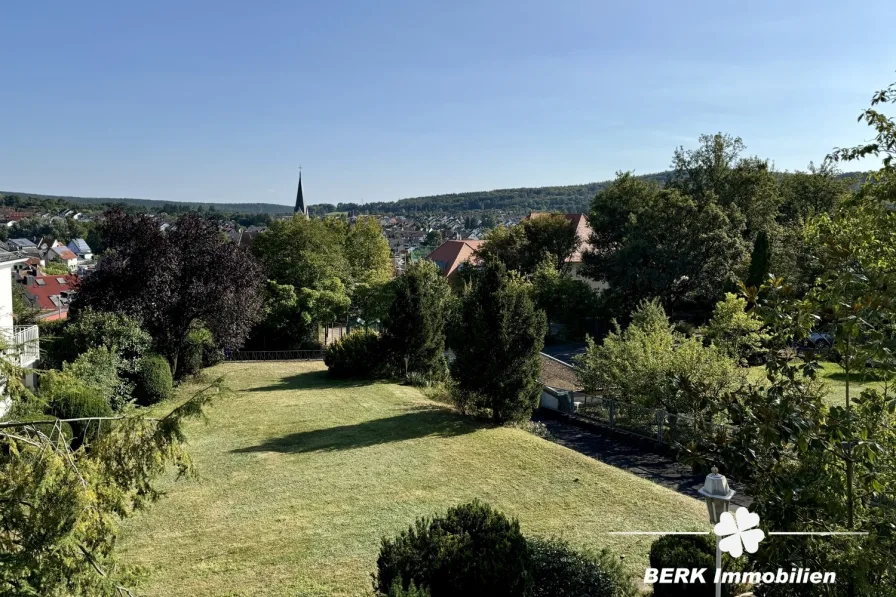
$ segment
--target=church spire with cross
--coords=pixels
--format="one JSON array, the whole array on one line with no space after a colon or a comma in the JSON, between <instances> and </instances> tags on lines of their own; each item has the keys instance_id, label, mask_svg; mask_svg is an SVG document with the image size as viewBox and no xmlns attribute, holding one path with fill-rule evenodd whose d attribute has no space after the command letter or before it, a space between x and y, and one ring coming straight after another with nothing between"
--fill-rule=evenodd
<instances>
[{"instance_id":1,"label":"church spire with cross","mask_svg":"<svg viewBox=\"0 0 896 597\"><path fill-rule=\"evenodd\" d=\"M308 218L308 210L305 204L304 200L302 182L302 178L301 165L297 192L295 205L294 210L294 215L300 212Z\"/></svg>"}]
</instances>

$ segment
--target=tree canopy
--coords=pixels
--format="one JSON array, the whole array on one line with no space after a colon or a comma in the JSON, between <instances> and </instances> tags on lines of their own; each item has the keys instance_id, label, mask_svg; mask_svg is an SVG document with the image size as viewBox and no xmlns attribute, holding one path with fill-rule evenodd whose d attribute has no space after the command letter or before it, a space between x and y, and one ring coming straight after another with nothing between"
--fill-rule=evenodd
<instances>
[{"instance_id":1,"label":"tree canopy","mask_svg":"<svg viewBox=\"0 0 896 597\"><path fill-rule=\"evenodd\" d=\"M71 309L75 314L87 307L106 312L122 312L138 319L151 335L158 350L168 358L173 370L177 369L178 356L193 325L200 321L223 347L238 348L261 313L261 268L255 259L243 248L227 240L214 223L191 213L180 217L172 230L161 231L154 219L144 216L130 216L118 210L110 210L106 215L101 228L111 250L92 275L82 280Z\"/></svg>"}]
</instances>

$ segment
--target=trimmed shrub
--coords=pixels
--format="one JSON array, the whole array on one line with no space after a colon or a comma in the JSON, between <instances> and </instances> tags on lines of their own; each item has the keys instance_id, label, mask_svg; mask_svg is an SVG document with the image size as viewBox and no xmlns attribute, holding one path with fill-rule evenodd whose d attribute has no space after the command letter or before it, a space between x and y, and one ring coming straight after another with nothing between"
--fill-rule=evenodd
<instances>
[{"instance_id":1,"label":"trimmed shrub","mask_svg":"<svg viewBox=\"0 0 896 597\"><path fill-rule=\"evenodd\" d=\"M506 597L527 595L533 584L528 570L530 563L526 539L520 531L518 521L509 519L483 502L474 502L452 508L442 517L417 519L416 524L393 539L383 538L377 564L377 572L374 577L374 588L381 594L387 594L396 579L401 579L401 589L407 590L412 582L428 591L432 597L451 597L459 595L476 595Z\"/></svg>"},{"instance_id":2,"label":"trimmed shrub","mask_svg":"<svg viewBox=\"0 0 896 597\"><path fill-rule=\"evenodd\" d=\"M374 377L382 371L383 360L379 336L374 331L363 329L358 329L353 331L328 347L325 354L324 361L328 368L330 375L340 378L369 378Z\"/></svg>"},{"instance_id":3,"label":"trimmed shrub","mask_svg":"<svg viewBox=\"0 0 896 597\"><path fill-rule=\"evenodd\" d=\"M637 595L637 589L617 558L605 550L596 553L575 551L564 541L557 539L544 539L534 538L527 541L531 562L530 569L534 585L530 595L534 597L632 597Z\"/></svg>"},{"instance_id":4,"label":"trimmed shrub","mask_svg":"<svg viewBox=\"0 0 896 597\"><path fill-rule=\"evenodd\" d=\"M136 386L134 390L134 397L139 404L145 406L157 403L170 397L173 387L173 381L170 367L166 359L159 355L151 354L143 357L138 363L136 378Z\"/></svg>"},{"instance_id":5,"label":"trimmed shrub","mask_svg":"<svg viewBox=\"0 0 896 597\"><path fill-rule=\"evenodd\" d=\"M695 535L668 535L660 538L651 545L649 557L650 567L659 568L704 568L708 570L707 576L714 577L715 571L715 545L709 536ZM653 585L654 597L711 597L715 595L715 586L712 582L705 585L695 584L657 584ZM723 596L730 594L727 586L723 585L722 592Z\"/></svg>"}]
</instances>

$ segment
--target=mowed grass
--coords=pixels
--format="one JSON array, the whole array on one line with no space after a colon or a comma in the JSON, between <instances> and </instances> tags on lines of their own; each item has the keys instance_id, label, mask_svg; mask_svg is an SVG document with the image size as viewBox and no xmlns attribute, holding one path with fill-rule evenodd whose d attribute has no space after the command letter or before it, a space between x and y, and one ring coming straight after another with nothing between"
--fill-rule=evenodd
<instances>
[{"instance_id":1,"label":"mowed grass","mask_svg":"<svg viewBox=\"0 0 896 597\"><path fill-rule=\"evenodd\" d=\"M845 406L846 386L846 376L844 370L839 364L832 362L822 362L819 376L825 383L825 402L830 405ZM852 400L860 395L864 388L876 388L883 391L885 387L885 383L874 377L872 373L867 373L863 376L862 372L851 372L850 379L850 396ZM761 384L766 378L765 365L751 367L748 374L751 381Z\"/></svg>"},{"instance_id":2,"label":"mowed grass","mask_svg":"<svg viewBox=\"0 0 896 597\"><path fill-rule=\"evenodd\" d=\"M418 516L443 513L448 507L478 498L519 519L525 534L564 537L577 546L607 547L624 556L632 575L642 575L652 537L608 536L609 531L710 530L702 503L601 463L517 428L496 428L456 413L424 397L416 388L386 383L342 383L331 381L320 363L231 363L213 368L210 375L224 375L237 394L209 407L207 423L192 422L187 426L191 451L201 479L181 481L163 480L168 496L124 523L119 549L124 560L144 567L148 576L138 587L141 594L206 596L369 595L380 539L408 527Z\"/></svg>"}]
</instances>

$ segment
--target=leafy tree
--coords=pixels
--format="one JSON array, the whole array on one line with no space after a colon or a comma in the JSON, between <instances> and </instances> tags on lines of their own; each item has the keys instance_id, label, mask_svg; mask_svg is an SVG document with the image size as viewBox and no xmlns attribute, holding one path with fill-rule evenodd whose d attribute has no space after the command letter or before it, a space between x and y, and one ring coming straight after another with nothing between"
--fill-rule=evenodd
<instances>
[{"instance_id":1,"label":"leafy tree","mask_svg":"<svg viewBox=\"0 0 896 597\"><path fill-rule=\"evenodd\" d=\"M569 269L568 258L580 247L581 242L573 225L561 214L548 214L532 217L522 222L527 244L525 261L529 271L533 270L547 256L558 271L562 273L567 273Z\"/></svg>"},{"instance_id":2,"label":"leafy tree","mask_svg":"<svg viewBox=\"0 0 896 597\"><path fill-rule=\"evenodd\" d=\"M20 284L12 284L12 303L14 320L16 325L33 325L38 322L41 311L40 307L34 307L25 295L24 285Z\"/></svg>"},{"instance_id":3,"label":"leafy tree","mask_svg":"<svg viewBox=\"0 0 896 597\"><path fill-rule=\"evenodd\" d=\"M862 121L875 130L875 137L872 141L849 148L837 148L828 156L827 161L834 163L859 160L869 156L882 157L882 170L878 177L883 173L892 171L896 165L892 162L896 154L896 121L879 110L876 106L889 103L896 103L896 82L884 89L877 91L872 98L870 107L862 111L857 121Z\"/></svg>"},{"instance_id":4,"label":"leafy tree","mask_svg":"<svg viewBox=\"0 0 896 597\"><path fill-rule=\"evenodd\" d=\"M393 295L394 287L391 283L359 283L354 286L351 300L350 317L365 326L381 323L387 316L394 297Z\"/></svg>"},{"instance_id":5,"label":"leafy tree","mask_svg":"<svg viewBox=\"0 0 896 597\"><path fill-rule=\"evenodd\" d=\"M564 335L571 338L581 338L584 334L584 327L588 320L597 314L599 300L598 296L586 282L571 277L558 271L550 261L546 259L536 270L532 277L533 298L537 307L545 312L549 323L554 322L564 325Z\"/></svg>"},{"instance_id":6,"label":"leafy tree","mask_svg":"<svg viewBox=\"0 0 896 597\"><path fill-rule=\"evenodd\" d=\"M485 238L486 242L477 249L477 255L484 260L491 260L495 259L503 263L507 269L522 272L528 267L528 253L526 248L527 242L524 231L522 226L498 226L488 232Z\"/></svg>"},{"instance_id":7,"label":"leafy tree","mask_svg":"<svg viewBox=\"0 0 896 597\"><path fill-rule=\"evenodd\" d=\"M392 276L392 267L390 259L390 249L378 220L373 217L363 216L357 218L355 222L348 230L345 242L345 256L348 262L351 278L354 283L376 284L388 281Z\"/></svg>"},{"instance_id":8,"label":"leafy tree","mask_svg":"<svg viewBox=\"0 0 896 597\"><path fill-rule=\"evenodd\" d=\"M388 353L395 369L405 375L414 372L436 377L441 376L445 368L444 361L446 310L450 292L447 282L433 262L421 261L409 266L406 273L392 282L394 298L384 323L383 346Z\"/></svg>"},{"instance_id":9,"label":"leafy tree","mask_svg":"<svg viewBox=\"0 0 896 597\"><path fill-rule=\"evenodd\" d=\"M850 195L849 186L851 181L840 176L830 163L825 162L820 168L810 164L806 172L785 173L781 176L779 188L782 200L777 221L786 226L798 226L807 219L825 213L830 213L838 204Z\"/></svg>"},{"instance_id":10,"label":"leafy tree","mask_svg":"<svg viewBox=\"0 0 896 597\"><path fill-rule=\"evenodd\" d=\"M712 317L703 332L706 338L721 349L729 356L741 363L747 363L755 361L762 350L763 344L769 337L761 331L764 325L761 319L753 311L747 311L747 301L731 293L726 293L725 298L717 304Z\"/></svg>"},{"instance_id":11,"label":"leafy tree","mask_svg":"<svg viewBox=\"0 0 896 597\"><path fill-rule=\"evenodd\" d=\"M759 514L765 526L776 531L868 531L868 536L776 538L748 561L754 571L794 566L836 572L838 582L828 590L834 596L893 595L895 572L892 563L896 517L892 488L896 486L896 440L890 382L882 390L866 389L859 399L828 408L823 402L824 386L816 378L821 364L809 353L800 364L783 348L806 337L818 320L820 304L810 299L794 298L781 280L773 280L758 307L773 336L772 341L780 350L770 351L766 383L732 393L722 406L720 415L737 424L728 435L705 433L685 449L687 459L704 465L718 463L739 480L753 500L751 510ZM810 595L810 588L791 585L767 585L760 593L765 596ZM891 370L885 369L887 379L892 380Z\"/></svg>"},{"instance_id":12,"label":"leafy tree","mask_svg":"<svg viewBox=\"0 0 896 597\"><path fill-rule=\"evenodd\" d=\"M268 229L257 236L252 242L252 252L263 264L269 278L279 284L290 285L298 292L302 288L317 289L334 278L340 280L345 285L351 282L351 267L345 253L345 224L330 218L322 220L299 216L291 219L274 221Z\"/></svg>"},{"instance_id":13,"label":"leafy tree","mask_svg":"<svg viewBox=\"0 0 896 597\"><path fill-rule=\"evenodd\" d=\"M769 229L777 215L780 202L777 181L766 159L740 157L746 147L741 138L719 133L713 135L700 135L698 148L693 150L677 149L674 154L671 171L666 182L666 186L692 198L699 205L717 204L737 230L741 228L744 238L751 238L760 230Z\"/></svg>"},{"instance_id":14,"label":"leafy tree","mask_svg":"<svg viewBox=\"0 0 896 597\"><path fill-rule=\"evenodd\" d=\"M545 259L549 260L555 268L562 273L568 272L569 266L567 260L580 246L581 242L573 225L561 214L534 214L517 225L509 228L499 227L491 230L486 237L486 243L478 250L478 254L485 259L497 258L510 270L514 270L525 275L532 274Z\"/></svg>"},{"instance_id":15,"label":"leafy tree","mask_svg":"<svg viewBox=\"0 0 896 597\"><path fill-rule=\"evenodd\" d=\"M662 408L670 412L697 415L720 401L726 393L740 386L743 380L733 360L715 346L704 347L699 339L674 332L659 302L641 302L630 325L622 331L618 325L598 346L589 337L586 353L576 358L578 379L587 392L606 386L612 387L620 399L652 408Z\"/></svg>"},{"instance_id":16,"label":"leafy tree","mask_svg":"<svg viewBox=\"0 0 896 597\"><path fill-rule=\"evenodd\" d=\"M0 429L0 518L3 522L3 539L0 543L0 595L68 595L82 597L125 594L122 584L134 579L133 569L117 560L115 549L119 520L160 495L152 481L174 463L181 475L192 473L191 462L183 447L182 421L201 414L202 408L218 389L217 383L158 420L127 417L106 431L86 449L71 450L67 444L43 426L24 423L17 427Z\"/></svg>"},{"instance_id":17,"label":"leafy tree","mask_svg":"<svg viewBox=\"0 0 896 597\"><path fill-rule=\"evenodd\" d=\"M743 259L744 247L740 227L732 221L717 203L710 201L701 203L673 188L663 188L625 173L595 197L588 218L593 232L591 243L593 249L583 256L585 275L609 285L603 293L604 302L610 313L626 316L630 305L658 296L667 307L679 306L687 301L713 305L724 288L733 283L735 266Z\"/></svg>"},{"instance_id":18,"label":"leafy tree","mask_svg":"<svg viewBox=\"0 0 896 597\"><path fill-rule=\"evenodd\" d=\"M81 355L95 348L106 348L121 359L119 373L123 378L136 372L136 363L151 346L152 338L143 328L139 321L122 313L100 313L86 306L74 315L71 315L61 331L56 332L57 336L52 338L44 358L50 367L61 368L63 362L73 362ZM42 333L42 347L44 343L44 337Z\"/></svg>"},{"instance_id":19,"label":"leafy tree","mask_svg":"<svg viewBox=\"0 0 896 597\"><path fill-rule=\"evenodd\" d=\"M326 326L330 326L338 321L344 321L351 303L351 300L341 280L337 278L331 278L320 283L317 288L301 288L298 293L299 304L306 325L319 324Z\"/></svg>"},{"instance_id":20,"label":"leafy tree","mask_svg":"<svg viewBox=\"0 0 896 597\"><path fill-rule=\"evenodd\" d=\"M541 389L538 379L541 367L540 354L547 329L546 318L543 312L536 309L530 295L532 290L515 275L508 273L502 263L493 260L488 262L474 275L472 287L461 299L458 322L461 340L453 348L457 356L451 369L462 396L472 397L476 406L490 410L493 421L497 423L527 419L537 404Z\"/></svg>"},{"instance_id":21,"label":"leafy tree","mask_svg":"<svg viewBox=\"0 0 896 597\"><path fill-rule=\"evenodd\" d=\"M140 319L160 352L164 353L176 374L178 357L194 324L200 321L212 332L219 343L228 347L240 347L261 311L261 272L258 263L241 247L227 240L214 223L192 213L180 217L171 231L160 231L154 219L144 216L129 216L117 209L106 213L102 228L112 253L103 259L95 272L81 282L71 309L75 314L86 307L107 312L119 311Z\"/></svg>"},{"instance_id":22,"label":"leafy tree","mask_svg":"<svg viewBox=\"0 0 896 597\"><path fill-rule=\"evenodd\" d=\"M768 235L765 230L760 230L756 237L750 259L750 265L748 274L745 281L746 285L758 288L766 280L771 269L771 248Z\"/></svg>"},{"instance_id":23,"label":"leafy tree","mask_svg":"<svg viewBox=\"0 0 896 597\"><path fill-rule=\"evenodd\" d=\"M90 348L77 357L72 363L63 363L63 372L81 381L89 388L94 391L115 411L122 409L130 399L130 394L133 387L129 381L121 377L120 373L127 370L127 366L121 357L106 346Z\"/></svg>"},{"instance_id":24,"label":"leafy tree","mask_svg":"<svg viewBox=\"0 0 896 597\"><path fill-rule=\"evenodd\" d=\"M262 319L252 331L246 343L247 348L256 350L293 349L300 349L313 343L310 317L304 317L304 312L295 289L292 285L281 284L269 279L265 287Z\"/></svg>"},{"instance_id":25,"label":"leafy tree","mask_svg":"<svg viewBox=\"0 0 896 597\"><path fill-rule=\"evenodd\" d=\"M426 246L440 246L443 242L443 238L442 234L440 230L430 230L427 234L425 241Z\"/></svg>"}]
</instances>

